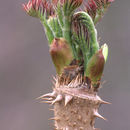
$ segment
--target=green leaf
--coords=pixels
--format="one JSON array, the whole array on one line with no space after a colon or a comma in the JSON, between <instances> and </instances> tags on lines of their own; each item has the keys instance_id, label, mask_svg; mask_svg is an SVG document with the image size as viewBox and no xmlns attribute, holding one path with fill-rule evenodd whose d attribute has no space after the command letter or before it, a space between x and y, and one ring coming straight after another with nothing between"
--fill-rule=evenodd
<instances>
[{"instance_id":1,"label":"green leaf","mask_svg":"<svg viewBox=\"0 0 130 130\"><path fill-rule=\"evenodd\" d=\"M45 15L41 17L41 23L43 24L45 31L49 44L51 44L53 39L54 39L54 33L47 21L46 17L46 13L43 14Z\"/></svg>"},{"instance_id":2,"label":"green leaf","mask_svg":"<svg viewBox=\"0 0 130 130\"><path fill-rule=\"evenodd\" d=\"M62 30L59 24L59 22L57 18L58 17L53 16L51 17L47 20L47 22L53 32L55 38L56 37L59 38L57 37L62 37L63 35L62 34Z\"/></svg>"},{"instance_id":3,"label":"green leaf","mask_svg":"<svg viewBox=\"0 0 130 130\"><path fill-rule=\"evenodd\" d=\"M106 63L107 60L108 54L108 45L107 44L103 44L105 45L101 46L103 55Z\"/></svg>"},{"instance_id":4,"label":"green leaf","mask_svg":"<svg viewBox=\"0 0 130 130\"><path fill-rule=\"evenodd\" d=\"M99 47L99 45L97 41L97 33L92 19L86 12L80 11L78 12L73 15L72 27L72 34L73 38L72 43L74 39L75 40L77 41L77 46L80 48L82 55L77 54L77 55L82 56L83 56L84 68L85 71L87 66L87 65L90 58L98 51ZM75 24L77 25L73 26ZM79 59L81 59L80 57Z\"/></svg>"}]
</instances>

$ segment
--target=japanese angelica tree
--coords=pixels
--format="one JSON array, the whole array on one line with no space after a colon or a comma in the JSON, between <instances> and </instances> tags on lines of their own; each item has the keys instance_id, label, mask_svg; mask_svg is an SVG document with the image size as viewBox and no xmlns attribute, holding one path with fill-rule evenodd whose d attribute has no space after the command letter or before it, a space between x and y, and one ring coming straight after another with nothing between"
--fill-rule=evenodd
<instances>
[{"instance_id":1,"label":"japanese angelica tree","mask_svg":"<svg viewBox=\"0 0 130 130\"><path fill-rule=\"evenodd\" d=\"M86 1L80 0L54 0L50 1L44 0L30 0L27 4L23 4L24 9L28 15L38 18L41 22L44 27L47 39L48 39L49 51L56 69L57 75L55 76L55 80L53 88L53 92L41 96L38 98L46 102L54 105L54 125L56 130L95 130L94 125L96 116L97 117L104 119L106 119L97 112L101 104L110 104L107 102L102 100L97 94L100 87L100 83L103 72L104 66L106 62L108 54L108 48L107 44L100 46L97 37L97 31L95 25L99 22L111 3L114 1L110 0L90 0Z\"/></svg>"}]
</instances>

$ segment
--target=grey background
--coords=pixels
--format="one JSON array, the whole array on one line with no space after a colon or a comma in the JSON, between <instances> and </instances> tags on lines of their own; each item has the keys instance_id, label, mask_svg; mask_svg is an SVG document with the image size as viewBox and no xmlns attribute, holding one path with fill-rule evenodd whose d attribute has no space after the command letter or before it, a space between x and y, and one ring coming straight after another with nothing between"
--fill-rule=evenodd
<instances>
[{"instance_id":1,"label":"grey background","mask_svg":"<svg viewBox=\"0 0 130 130\"><path fill-rule=\"evenodd\" d=\"M53 127L53 122L47 120L51 117L53 117L53 113L48 109L50 105L39 103L35 98L52 90L52 75L55 75L55 69L50 58L48 48L47 42L43 28L39 21L37 19L27 16L23 10L21 5L26 1L24 0L1 0L0 3L0 130L51 130ZM96 127L100 128L103 130L130 130L130 87L129 83L130 79L130 41L129 43L130 35L130 0L116 0L112 5L107 13L101 22L97 26L98 32L98 36L101 37L100 43L102 44L106 42L109 46L109 58L105 68L104 74L103 81L106 80L106 82L100 90L99 94L101 98L112 103L111 105L103 105L100 109L100 113L106 117L109 121L104 121L100 119L96 119Z\"/></svg>"}]
</instances>

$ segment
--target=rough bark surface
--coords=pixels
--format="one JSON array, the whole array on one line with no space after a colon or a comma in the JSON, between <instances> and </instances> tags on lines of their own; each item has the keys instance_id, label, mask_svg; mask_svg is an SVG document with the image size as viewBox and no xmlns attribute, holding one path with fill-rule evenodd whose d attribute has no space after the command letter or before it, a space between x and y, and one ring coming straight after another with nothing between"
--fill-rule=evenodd
<instances>
[{"instance_id":1,"label":"rough bark surface","mask_svg":"<svg viewBox=\"0 0 130 130\"><path fill-rule=\"evenodd\" d=\"M94 130L94 122L95 116L94 114L97 110L99 106L99 105L98 101L94 101L87 99L81 97L81 98L76 96L68 95L65 92L65 97L61 102L55 103L54 107L55 121L55 125L56 129L61 130ZM65 98L70 97L68 96L72 97L71 96L73 97L69 103L65 105Z\"/></svg>"},{"instance_id":2,"label":"rough bark surface","mask_svg":"<svg viewBox=\"0 0 130 130\"><path fill-rule=\"evenodd\" d=\"M44 99L48 103L50 103L54 105L54 118L51 118L54 120L55 124L55 130L96 130L96 128L94 128L95 118L98 117L104 119L106 119L98 113L99 106L102 104L109 104L109 103L104 101L98 96L96 91L95 91L93 86L90 85L92 84L88 84L80 77L82 76L76 76L71 82L68 80L64 81L61 85L61 77L55 79L55 86L52 93L49 93L42 96L40 98Z\"/></svg>"}]
</instances>

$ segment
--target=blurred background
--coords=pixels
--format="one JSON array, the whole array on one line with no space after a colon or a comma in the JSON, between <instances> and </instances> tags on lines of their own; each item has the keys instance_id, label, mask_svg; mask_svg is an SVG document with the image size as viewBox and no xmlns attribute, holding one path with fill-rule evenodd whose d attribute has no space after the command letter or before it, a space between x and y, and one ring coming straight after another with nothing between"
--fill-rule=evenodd
<instances>
[{"instance_id":1,"label":"blurred background","mask_svg":"<svg viewBox=\"0 0 130 130\"><path fill-rule=\"evenodd\" d=\"M55 75L55 69L52 63L51 58L49 54L47 42L43 28L39 21L37 19L30 17L23 11L22 7L22 3L28 2L25 0L1 0L0 5L0 130L53 130L53 122L47 119L53 117L53 113L49 111L50 105L40 103L35 99L41 95L52 91L52 75ZM102 105L100 109L100 113L109 121L104 121L100 119L96 119L96 127L102 130L130 130L130 66L130 44L129 40L130 36L130 0L116 0L111 6L102 21L97 25L98 35L100 38L100 43L102 44L106 42L109 46L109 58L105 68L103 80L107 81L100 90L99 94L101 98L112 103L111 105Z\"/></svg>"}]
</instances>

